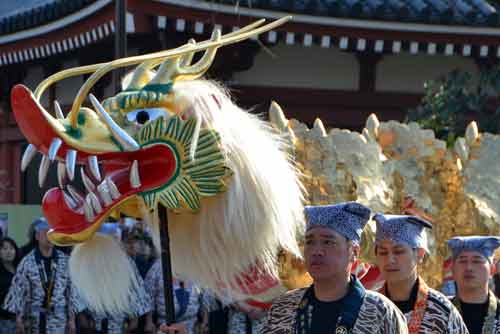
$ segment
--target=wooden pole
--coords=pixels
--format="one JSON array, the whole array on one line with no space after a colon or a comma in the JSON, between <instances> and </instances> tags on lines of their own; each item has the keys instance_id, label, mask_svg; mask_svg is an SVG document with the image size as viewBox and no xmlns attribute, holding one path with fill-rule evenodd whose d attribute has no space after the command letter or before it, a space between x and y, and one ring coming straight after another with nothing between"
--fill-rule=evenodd
<instances>
[{"instance_id":1,"label":"wooden pole","mask_svg":"<svg viewBox=\"0 0 500 334\"><path fill-rule=\"evenodd\" d=\"M175 313L173 297L173 286L171 262L170 245L168 227L168 221L167 208L160 204L158 205L159 216L159 227L160 231L161 253L161 259L163 275L163 284L167 326L175 322Z\"/></svg>"},{"instance_id":2,"label":"wooden pole","mask_svg":"<svg viewBox=\"0 0 500 334\"><path fill-rule=\"evenodd\" d=\"M118 59L123 58L127 56L127 43L126 20L127 4L127 0L115 0L115 25L114 54L114 59ZM113 86L116 91L121 91L121 80L125 72L123 68L120 68L113 71Z\"/></svg>"}]
</instances>

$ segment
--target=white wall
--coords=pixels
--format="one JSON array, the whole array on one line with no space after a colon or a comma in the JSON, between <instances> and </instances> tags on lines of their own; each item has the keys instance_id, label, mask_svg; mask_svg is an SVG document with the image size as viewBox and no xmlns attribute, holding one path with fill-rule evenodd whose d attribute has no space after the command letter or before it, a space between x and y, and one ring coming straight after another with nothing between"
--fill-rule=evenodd
<instances>
[{"instance_id":1,"label":"white wall","mask_svg":"<svg viewBox=\"0 0 500 334\"><path fill-rule=\"evenodd\" d=\"M232 84L280 87L297 87L348 90L358 90L359 65L354 54L339 51L337 48L322 48L318 46L305 47L301 45L288 45L281 43L269 49L271 53L261 50L255 59L254 66L248 71L235 73ZM437 78L457 68L468 71L477 79L478 71L473 59L467 57L423 54L414 55L404 53L385 55L377 65L376 91L393 92L422 93L425 81Z\"/></svg>"},{"instance_id":2,"label":"white wall","mask_svg":"<svg viewBox=\"0 0 500 334\"><path fill-rule=\"evenodd\" d=\"M232 83L242 85L319 88L330 89L358 90L359 67L356 59L353 54L342 52L335 48L322 48L318 46L305 47L301 45L288 45L281 43L269 49L274 56L262 49L255 59L254 66L248 71L235 73Z\"/></svg>"},{"instance_id":3,"label":"white wall","mask_svg":"<svg viewBox=\"0 0 500 334\"><path fill-rule=\"evenodd\" d=\"M232 84L279 87L296 87L325 89L358 90L359 67L355 55L350 53L342 52L335 48L322 48L318 46L305 47L301 45L288 45L281 43L269 49L272 54L262 49L255 59L254 66L248 71L235 73ZM423 85L426 80L436 78L457 68L469 71L476 79L478 75L477 67L471 58L454 56L434 55L411 55L406 53L391 55L385 55L377 66L376 90L383 92L396 92L419 93L423 92ZM84 82L82 76L62 80L57 85L56 95L59 102L64 105L70 105L73 101L78 90ZM30 69L23 83L33 90L44 79L42 66L37 66ZM63 63L64 69L78 66L78 60L70 60ZM110 84L105 90L105 96L108 97L116 94ZM42 97L42 105L47 106L47 91ZM130 50L130 55L134 54L136 50ZM133 70L132 66L127 70Z\"/></svg>"},{"instance_id":4,"label":"white wall","mask_svg":"<svg viewBox=\"0 0 500 334\"><path fill-rule=\"evenodd\" d=\"M376 90L388 92L400 92L419 93L423 92L424 82L430 79L435 79L458 68L468 71L477 79L478 71L474 62L471 58L455 56L435 55L411 55L407 53L392 55L385 55L381 61L377 64L377 71Z\"/></svg>"}]
</instances>

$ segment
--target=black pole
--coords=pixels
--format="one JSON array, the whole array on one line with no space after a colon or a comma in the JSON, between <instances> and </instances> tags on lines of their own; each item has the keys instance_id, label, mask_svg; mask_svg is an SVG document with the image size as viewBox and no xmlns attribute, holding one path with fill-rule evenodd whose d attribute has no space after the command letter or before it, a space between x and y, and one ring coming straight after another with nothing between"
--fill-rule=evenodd
<instances>
[{"instance_id":1,"label":"black pole","mask_svg":"<svg viewBox=\"0 0 500 334\"><path fill-rule=\"evenodd\" d=\"M114 59L123 58L127 56L127 46L126 23L127 0L115 0L115 32L114 47L115 45ZM113 86L116 91L121 91L121 80L124 73L124 69L120 68L113 71Z\"/></svg>"},{"instance_id":2,"label":"black pole","mask_svg":"<svg viewBox=\"0 0 500 334\"><path fill-rule=\"evenodd\" d=\"M163 283L165 308L167 325L170 325L175 322L175 313L173 297L173 286L170 251L170 245L168 229L168 221L167 208L160 204L158 205L159 216L160 239L161 245L161 259L163 275Z\"/></svg>"}]
</instances>

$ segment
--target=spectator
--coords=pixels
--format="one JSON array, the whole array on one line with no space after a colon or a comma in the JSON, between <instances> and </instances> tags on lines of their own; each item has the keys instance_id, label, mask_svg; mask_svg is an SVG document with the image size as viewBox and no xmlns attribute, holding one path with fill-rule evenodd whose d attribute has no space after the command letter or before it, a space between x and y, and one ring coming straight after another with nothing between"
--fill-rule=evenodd
<instances>
[{"instance_id":1,"label":"spectator","mask_svg":"<svg viewBox=\"0 0 500 334\"><path fill-rule=\"evenodd\" d=\"M5 309L16 314L16 333L67 334L72 334L76 332L74 314L78 300L69 278L68 257L63 253L53 248L47 237L49 226L45 220L41 220L34 227L38 246L25 256L18 266L4 304Z\"/></svg>"},{"instance_id":2,"label":"spectator","mask_svg":"<svg viewBox=\"0 0 500 334\"><path fill-rule=\"evenodd\" d=\"M175 318L177 322L170 329L166 330L166 310L164 302L163 275L162 270L161 261L157 260L147 274L145 282L146 289L150 294L152 299L154 315L148 317L146 329L151 332L155 327L160 329L167 333L177 331L178 334L196 334L196 326L199 319L200 308L203 302L202 295L198 289L192 284L174 279L173 285L174 295Z\"/></svg>"},{"instance_id":3,"label":"spectator","mask_svg":"<svg viewBox=\"0 0 500 334\"><path fill-rule=\"evenodd\" d=\"M136 256L140 253L140 243L138 239L133 235L129 232L125 238L124 241L124 246L127 253L131 258L135 260Z\"/></svg>"},{"instance_id":4,"label":"spectator","mask_svg":"<svg viewBox=\"0 0 500 334\"><path fill-rule=\"evenodd\" d=\"M0 304L2 306L10 286L15 273L19 258L20 253L15 241L6 237L0 241ZM7 311L2 308L0 310L0 334L9 334L15 332L15 314Z\"/></svg>"},{"instance_id":5,"label":"spectator","mask_svg":"<svg viewBox=\"0 0 500 334\"><path fill-rule=\"evenodd\" d=\"M267 310L249 309L245 308L236 303L232 305L229 311L228 320L228 334L256 334L261 332L266 320Z\"/></svg>"},{"instance_id":6,"label":"spectator","mask_svg":"<svg viewBox=\"0 0 500 334\"><path fill-rule=\"evenodd\" d=\"M156 254L152 240L145 232L141 232L140 230L136 230L135 233L132 237L133 240L129 243L129 247L133 249L132 252L135 255L133 259L137 269L142 279L145 279L148 272L156 261ZM146 314L139 317L137 327L137 331L141 333L145 332L148 319Z\"/></svg>"},{"instance_id":7,"label":"spectator","mask_svg":"<svg viewBox=\"0 0 500 334\"><path fill-rule=\"evenodd\" d=\"M221 301L212 297L206 297L204 302L205 302L204 308L207 313L207 321L208 333L213 334L227 334L228 328L229 307L224 305Z\"/></svg>"},{"instance_id":8,"label":"spectator","mask_svg":"<svg viewBox=\"0 0 500 334\"><path fill-rule=\"evenodd\" d=\"M155 249L151 237L147 236L148 235L143 235L138 241L138 252L136 255L136 264L140 273L142 278L145 278L147 273L151 268L154 264L156 260L156 255Z\"/></svg>"},{"instance_id":9,"label":"spectator","mask_svg":"<svg viewBox=\"0 0 500 334\"><path fill-rule=\"evenodd\" d=\"M129 230L126 237L124 242L127 253L134 261L137 267L142 278L145 279L146 275L149 270L153 265L156 259L154 246L151 238L146 232L135 226L130 230Z\"/></svg>"},{"instance_id":10,"label":"spectator","mask_svg":"<svg viewBox=\"0 0 500 334\"><path fill-rule=\"evenodd\" d=\"M35 228L38 224L45 222L45 218L41 217L32 221L32 222L29 227L27 232L27 236L29 241L20 248L20 257L22 258L32 251L36 246L37 248L37 242Z\"/></svg>"}]
</instances>

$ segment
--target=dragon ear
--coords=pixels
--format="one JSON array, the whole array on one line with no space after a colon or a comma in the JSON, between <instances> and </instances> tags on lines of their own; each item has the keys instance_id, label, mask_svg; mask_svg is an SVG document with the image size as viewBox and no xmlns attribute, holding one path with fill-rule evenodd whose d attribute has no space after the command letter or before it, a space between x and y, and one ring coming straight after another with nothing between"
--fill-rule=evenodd
<instances>
[{"instance_id":1,"label":"dragon ear","mask_svg":"<svg viewBox=\"0 0 500 334\"><path fill-rule=\"evenodd\" d=\"M122 89L125 91L135 90L139 90L144 87L147 83L151 81L155 74L156 73L150 70L155 66L158 61L153 60L149 60L144 62L138 66L134 71L126 75L122 81Z\"/></svg>"},{"instance_id":2,"label":"dragon ear","mask_svg":"<svg viewBox=\"0 0 500 334\"><path fill-rule=\"evenodd\" d=\"M196 52L188 52L175 58L168 59L162 63L155 76L149 84L154 85L163 84L177 80L191 80L202 76L210 67L215 57L217 50L223 44L215 44L215 45L206 49L202 57L195 64L190 64L195 53ZM219 29L215 29L212 34L210 42L221 42L221 32ZM194 41L190 39L190 43L186 44L186 50L196 45Z\"/></svg>"}]
</instances>

